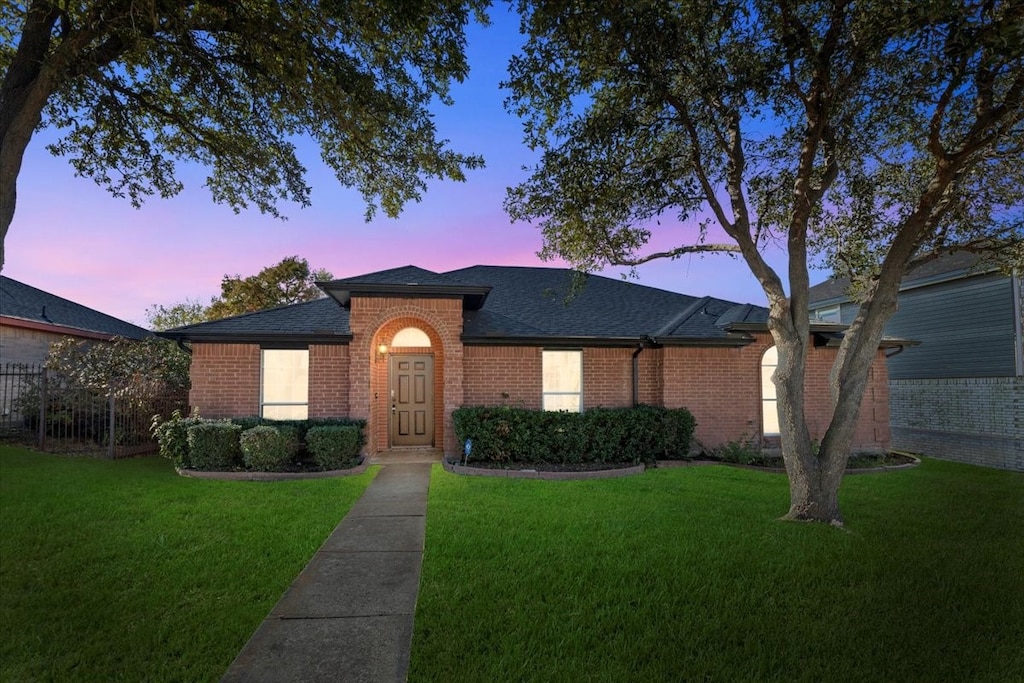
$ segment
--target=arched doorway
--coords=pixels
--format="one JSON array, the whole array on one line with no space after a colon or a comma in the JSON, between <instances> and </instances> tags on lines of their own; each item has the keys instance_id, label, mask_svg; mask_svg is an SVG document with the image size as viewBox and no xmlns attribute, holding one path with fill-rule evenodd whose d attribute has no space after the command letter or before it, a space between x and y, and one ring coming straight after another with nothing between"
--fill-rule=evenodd
<instances>
[{"instance_id":1,"label":"arched doorway","mask_svg":"<svg viewBox=\"0 0 1024 683\"><path fill-rule=\"evenodd\" d=\"M390 344L380 344L380 348L386 348L387 360L386 394L387 426L387 447L431 447L435 445L437 400L436 389L434 345L429 334L418 326L408 325L390 334L386 326L380 331L381 339L390 339Z\"/></svg>"}]
</instances>

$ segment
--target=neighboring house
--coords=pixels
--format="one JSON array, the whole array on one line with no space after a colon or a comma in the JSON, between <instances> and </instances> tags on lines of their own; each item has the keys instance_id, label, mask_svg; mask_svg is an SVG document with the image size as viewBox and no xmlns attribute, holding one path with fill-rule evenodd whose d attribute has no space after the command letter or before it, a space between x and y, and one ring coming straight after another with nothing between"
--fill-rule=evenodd
<instances>
[{"instance_id":1,"label":"neighboring house","mask_svg":"<svg viewBox=\"0 0 1024 683\"><path fill-rule=\"evenodd\" d=\"M440 274L409 266L320 284L327 298L227 319L178 328L159 334L192 345L191 402L205 417L262 416L272 418L350 416L368 419L368 450L372 453L394 447L435 446L450 454L461 452L452 428L452 411L463 405L503 405L566 410L646 404L687 408L697 417L697 440L707 448L733 440L777 440L778 424L774 388L770 380L775 357L765 308L707 297L699 298L591 275L576 292L573 271L548 268L477 266ZM836 326L811 326L815 344L810 353L807 389L810 427L819 439L831 413L826 377L836 355ZM877 451L889 447L888 402L884 349L880 349L861 411L855 438L857 449Z\"/></svg>"},{"instance_id":2,"label":"neighboring house","mask_svg":"<svg viewBox=\"0 0 1024 683\"><path fill-rule=\"evenodd\" d=\"M937 457L1024 472L1024 323L1021 312L1024 305L1024 283L1019 275L1009 276L979 264L976 256L961 252L932 261L907 273L901 286L897 311L886 326L887 335L921 342L888 359L892 447ZM848 280L830 280L811 288L812 320L851 323L858 308L847 295Z\"/></svg>"},{"instance_id":3,"label":"neighboring house","mask_svg":"<svg viewBox=\"0 0 1024 683\"><path fill-rule=\"evenodd\" d=\"M143 339L153 335L148 330L4 276L0 276L0 364L21 364L38 365L45 362L51 344L68 336L80 339L108 341L117 336L133 339Z\"/></svg>"}]
</instances>

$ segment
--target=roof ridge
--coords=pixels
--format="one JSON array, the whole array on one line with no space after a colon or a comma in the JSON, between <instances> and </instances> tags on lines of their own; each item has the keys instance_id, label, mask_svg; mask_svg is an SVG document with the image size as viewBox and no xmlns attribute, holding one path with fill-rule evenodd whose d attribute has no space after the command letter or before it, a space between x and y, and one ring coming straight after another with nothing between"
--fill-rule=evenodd
<instances>
[{"instance_id":1,"label":"roof ridge","mask_svg":"<svg viewBox=\"0 0 1024 683\"><path fill-rule=\"evenodd\" d=\"M664 327L655 333L655 337L671 335L670 334L676 329L697 312L700 308L704 306L713 298L709 296L704 296L692 303L679 314L668 322Z\"/></svg>"}]
</instances>

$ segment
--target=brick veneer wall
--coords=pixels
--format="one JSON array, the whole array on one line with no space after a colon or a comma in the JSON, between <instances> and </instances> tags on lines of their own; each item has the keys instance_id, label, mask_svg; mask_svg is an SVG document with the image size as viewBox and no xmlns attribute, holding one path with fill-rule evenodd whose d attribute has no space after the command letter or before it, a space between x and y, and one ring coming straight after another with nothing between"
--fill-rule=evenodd
<instances>
[{"instance_id":1,"label":"brick veneer wall","mask_svg":"<svg viewBox=\"0 0 1024 683\"><path fill-rule=\"evenodd\" d=\"M890 380L892 439L895 448L935 457L1008 470L1024 471L1024 377L994 377L987 378L909 379Z\"/></svg>"},{"instance_id":2,"label":"brick veneer wall","mask_svg":"<svg viewBox=\"0 0 1024 683\"><path fill-rule=\"evenodd\" d=\"M430 353L434 358L434 444L450 453L458 450L450 414L461 405L510 405L540 409L542 397L542 347L462 346L460 339L462 321L461 300L354 297L351 318L353 341L350 345L310 345L310 417L347 416L368 418L368 451L372 453L388 448L388 362L378 357L377 346L389 343L399 329L416 326L430 336L431 348L390 348L388 353ZM761 421L760 366L763 353L771 344L770 335L760 333L754 343L744 347L667 347L643 350L638 357L640 403L688 408L697 417L697 440L708 449L728 441L759 438ZM259 414L260 351L257 344L197 344L193 346L191 403L206 417L227 417ZM584 348L584 403L585 407L632 405L632 348ZM888 418L889 389L884 357L880 351L870 377L854 440L858 450L888 449L890 438ZM831 415L827 378L837 352L835 348L811 348L807 380L808 408L808 420L813 438L820 439Z\"/></svg>"},{"instance_id":3,"label":"brick veneer wall","mask_svg":"<svg viewBox=\"0 0 1024 683\"><path fill-rule=\"evenodd\" d=\"M531 409L540 409L542 404L542 348L535 347L469 346L464 348L463 361L463 393L465 405L472 406L506 405Z\"/></svg>"},{"instance_id":4,"label":"brick veneer wall","mask_svg":"<svg viewBox=\"0 0 1024 683\"><path fill-rule=\"evenodd\" d=\"M44 364L48 356L50 345L63 339L64 335L39 330L29 329L6 325L0 325L0 364L18 364L39 365Z\"/></svg>"},{"instance_id":5,"label":"brick veneer wall","mask_svg":"<svg viewBox=\"0 0 1024 683\"><path fill-rule=\"evenodd\" d=\"M349 345L309 345L309 379L308 394L309 408L308 413L310 418L341 417L349 417Z\"/></svg>"},{"instance_id":6,"label":"brick veneer wall","mask_svg":"<svg viewBox=\"0 0 1024 683\"><path fill-rule=\"evenodd\" d=\"M434 357L435 389L435 445L448 452L456 448L450 413L463 404L463 349L460 338L462 331L462 302L460 298L442 299L356 296L351 299L350 326L353 337L350 347L350 370L349 403L352 415L369 419L368 451L372 453L388 448L388 419L389 413L387 363L377 358L377 347L381 344L389 344L394 334L403 327L418 327L431 338L430 352ZM426 349L412 349L423 353Z\"/></svg>"},{"instance_id":7,"label":"brick veneer wall","mask_svg":"<svg viewBox=\"0 0 1024 683\"><path fill-rule=\"evenodd\" d=\"M758 334L755 343L737 348L667 347L663 349L662 377L664 405L668 407L686 407L693 413L698 423L696 437L703 447L711 448L729 441L755 439L761 435L762 414L760 366L764 351L772 345L771 336ZM888 390L884 354L880 351L872 369L854 437L854 448L858 450L883 450L889 447ZM820 439L831 417L832 409L828 388L828 375L837 353L835 348L811 348L809 354L805 391L812 399L807 402L807 418L813 439Z\"/></svg>"},{"instance_id":8,"label":"brick veneer wall","mask_svg":"<svg viewBox=\"0 0 1024 683\"><path fill-rule=\"evenodd\" d=\"M259 415L260 385L260 347L256 344L225 344L195 343L192 348L191 369L192 386L189 397L190 405L198 408L202 416L211 418L252 416Z\"/></svg>"}]
</instances>

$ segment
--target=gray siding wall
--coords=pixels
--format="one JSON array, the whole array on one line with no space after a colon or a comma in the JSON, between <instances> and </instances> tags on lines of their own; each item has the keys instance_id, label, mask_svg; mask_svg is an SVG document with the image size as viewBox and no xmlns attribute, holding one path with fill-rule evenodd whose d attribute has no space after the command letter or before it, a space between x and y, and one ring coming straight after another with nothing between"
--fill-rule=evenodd
<instances>
[{"instance_id":1,"label":"gray siding wall","mask_svg":"<svg viewBox=\"0 0 1024 683\"><path fill-rule=\"evenodd\" d=\"M994 378L923 379L889 380L892 448L939 458L1024 472L1024 377L998 377Z\"/></svg>"},{"instance_id":2,"label":"gray siding wall","mask_svg":"<svg viewBox=\"0 0 1024 683\"><path fill-rule=\"evenodd\" d=\"M886 335L920 341L922 345L908 348L888 362L890 379L981 377L1013 377L1015 373L1015 327L1013 294L1011 278L994 273L903 291L899 297L899 308L886 327Z\"/></svg>"}]
</instances>

